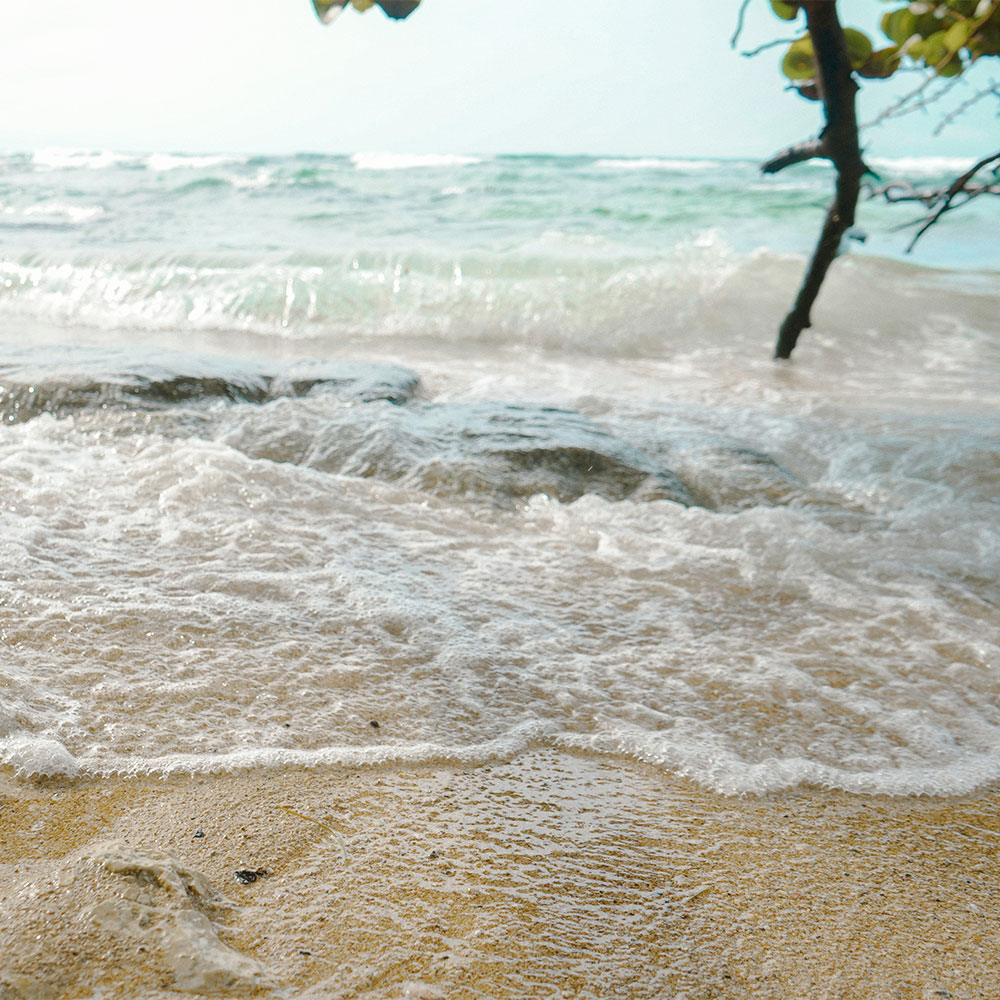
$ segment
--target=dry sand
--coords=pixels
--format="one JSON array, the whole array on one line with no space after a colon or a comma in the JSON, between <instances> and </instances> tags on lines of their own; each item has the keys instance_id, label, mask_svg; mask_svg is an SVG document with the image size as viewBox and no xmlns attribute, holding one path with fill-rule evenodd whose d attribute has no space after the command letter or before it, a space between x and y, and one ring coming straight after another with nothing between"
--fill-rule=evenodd
<instances>
[{"instance_id":1,"label":"dry sand","mask_svg":"<svg viewBox=\"0 0 1000 1000\"><path fill-rule=\"evenodd\" d=\"M867 799L816 790L759 799L724 799L635 763L541 750L492 767L353 770L324 769L190 778L0 784L0 998L158 998L218 994L321 998L735 998L991 998L1000 991L1000 792L950 801ZM236 879L238 868L268 871L248 885Z\"/></svg>"}]
</instances>

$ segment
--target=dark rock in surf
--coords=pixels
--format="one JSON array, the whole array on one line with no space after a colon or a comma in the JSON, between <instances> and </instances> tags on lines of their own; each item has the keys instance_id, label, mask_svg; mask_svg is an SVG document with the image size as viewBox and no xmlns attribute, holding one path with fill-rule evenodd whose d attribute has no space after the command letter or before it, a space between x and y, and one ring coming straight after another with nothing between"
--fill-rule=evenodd
<instances>
[{"instance_id":1,"label":"dark rock in surf","mask_svg":"<svg viewBox=\"0 0 1000 1000\"><path fill-rule=\"evenodd\" d=\"M382 400L400 404L414 397L420 378L410 370L398 366L347 362L302 362L285 365L260 366L234 359L163 351L106 351L82 348L52 348L43 364L38 363L37 354L18 363L17 358L0 367L0 420L7 423L23 422L43 413L61 416L82 411L115 409L156 410L182 405L193 406L221 401L258 404L281 398L323 393L343 399L366 402Z\"/></svg>"},{"instance_id":2,"label":"dark rock in surf","mask_svg":"<svg viewBox=\"0 0 1000 1000\"><path fill-rule=\"evenodd\" d=\"M668 499L687 504L691 499L682 482L668 469L578 412L545 407L488 403L462 404L417 404L396 408L382 407L360 413L347 407L331 414L324 427L312 426L310 440L299 443L300 460L326 471L395 481L441 496L467 495L506 504L542 493L565 503L591 493L608 499Z\"/></svg>"},{"instance_id":3,"label":"dark rock in surf","mask_svg":"<svg viewBox=\"0 0 1000 1000\"><path fill-rule=\"evenodd\" d=\"M798 501L807 502L814 497L803 482L769 455L741 443L709 437L693 441L675 440L672 455L675 471L683 478L695 505L722 512L732 512L762 506L783 506Z\"/></svg>"}]
</instances>

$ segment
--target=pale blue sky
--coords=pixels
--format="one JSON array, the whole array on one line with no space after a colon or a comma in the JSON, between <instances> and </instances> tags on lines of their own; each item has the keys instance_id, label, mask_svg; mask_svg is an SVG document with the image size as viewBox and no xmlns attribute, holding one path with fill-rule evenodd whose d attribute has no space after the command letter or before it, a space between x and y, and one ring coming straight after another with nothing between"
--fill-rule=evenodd
<instances>
[{"instance_id":1,"label":"pale blue sky","mask_svg":"<svg viewBox=\"0 0 1000 1000\"><path fill-rule=\"evenodd\" d=\"M535 152L689 156L763 156L818 131L819 107L782 91L778 49L748 61L729 49L738 0L426 0L409 21L389 22L377 9L362 15L348 9L330 28L319 25L308 0L173 0L168 4L118 0L88 0L60 5L20 3L5 11L0 47L0 86L6 97L0 119L0 149L10 151L49 146L178 151L252 151ZM868 139L875 155L976 155L996 146L999 129L995 100L936 139L929 135L939 116L921 113ZM788 26L771 16L766 0L754 0L742 41L744 48L789 33ZM872 29L886 6L879 0L842 0L844 22ZM862 117L869 117L886 103L892 84L874 83L863 94Z\"/></svg>"}]
</instances>

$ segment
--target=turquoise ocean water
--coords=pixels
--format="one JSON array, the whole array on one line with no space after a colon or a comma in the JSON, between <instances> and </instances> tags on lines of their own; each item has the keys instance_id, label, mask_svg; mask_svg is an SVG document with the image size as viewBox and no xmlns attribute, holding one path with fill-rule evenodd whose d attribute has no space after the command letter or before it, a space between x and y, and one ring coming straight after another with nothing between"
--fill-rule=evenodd
<instances>
[{"instance_id":1,"label":"turquoise ocean water","mask_svg":"<svg viewBox=\"0 0 1000 1000\"><path fill-rule=\"evenodd\" d=\"M723 792L758 792L813 783L864 793L962 793L1000 779L1000 247L997 206L977 203L939 224L912 259L903 255L912 208L865 203L858 220L868 236L837 263L792 364L770 361L775 330L794 293L829 196L829 169L811 164L765 179L746 161L529 156L205 156L54 149L0 156L0 763L14 775L199 772L328 762L481 761L547 745L635 757ZM882 173L930 185L951 177L964 163L901 159L872 164Z\"/></svg>"}]
</instances>

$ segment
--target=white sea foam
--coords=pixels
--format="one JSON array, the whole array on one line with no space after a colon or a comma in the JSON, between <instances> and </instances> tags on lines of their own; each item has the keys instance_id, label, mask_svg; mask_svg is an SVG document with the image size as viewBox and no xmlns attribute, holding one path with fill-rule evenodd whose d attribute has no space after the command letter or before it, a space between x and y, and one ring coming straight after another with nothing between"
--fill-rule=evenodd
<instances>
[{"instance_id":1,"label":"white sea foam","mask_svg":"<svg viewBox=\"0 0 1000 1000\"><path fill-rule=\"evenodd\" d=\"M597 160L593 165L595 169L647 171L651 170L676 171L700 171L720 167L720 161L715 160L648 157L642 158L609 158Z\"/></svg>"},{"instance_id":2,"label":"white sea foam","mask_svg":"<svg viewBox=\"0 0 1000 1000\"><path fill-rule=\"evenodd\" d=\"M359 152L351 155L350 160L356 169L377 171L392 170L446 168L475 165L483 162L482 158L474 156L450 154L408 154L377 152Z\"/></svg>"},{"instance_id":3,"label":"white sea foam","mask_svg":"<svg viewBox=\"0 0 1000 1000\"><path fill-rule=\"evenodd\" d=\"M104 215L106 210L101 205L85 205L55 200L47 200L23 208L22 216L38 221L66 222L77 225L92 221Z\"/></svg>"},{"instance_id":4,"label":"white sea foam","mask_svg":"<svg viewBox=\"0 0 1000 1000\"><path fill-rule=\"evenodd\" d=\"M448 763L470 766L511 759L532 747L550 743L543 724L525 723L506 733L480 743L458 744L444 741L403 743L376 747L352 746L329 746L313 749L295 749L269 746L251 747L207 754L181 753L150 757L124 754L93 754L82 764L68 755L64 748L50 740L21 736L7 747L0 741L0 762L12 767L18 776L86 775L98 777L121 776L215 773L295 767L344 766L349 768Z\"/></svg>"},{"instance_id":5,"label":"white sea foam","mask_svg":"<svg viewBox=\"0 0 1000 1000\"><path fill-rule=\"evenodd\" d=\"M63 147L46 147L33 151L32 160L36 168L49 170L82 169L98 170L120 165L136 163L138 159L135 155L116 152L109 150L94 150Z\"/></svg>"},{"instance_id":6,"label":"white sea foam","mask_svg":"<svg viewBox=\"0 0 1000 1000\"><path fill-rule=\"evenodd\" d=\"M604 411L608 425L680 460L678 440L695 449L679 468L712 475L745 498L726 513L662 502L610 502L590 495L568 505L541 496L506 514L425 492L449 473L439 458L429 479L423 443L408 460L405 406L343 407L325 395L202 412L195 425L104 408L9 426L0 453L0 482L10 507L7 571L33 585L11 591L16 622L8 687L27 707L41 696L29 679L37 640L71 622L72 643L46 644L48 688L75 710L61 716L20 713L30 731L7 738L5 762L20 772L157 773L333 763L355 766L439 760L470 764L514 755L531 745L558 745L629 754L727 793L766 791L806 783L893 794L962 792L997 779L1000 714L991 695L996 630L990 626L989 579L999 554L988 478L999 447L972 419L947 431L848 404L849 426L801 413L816 388L715 359L720 398L755 398L758 411L697 405L708 384L667 367L575 366L567 385L560 361L518 362L492 355L482 384L453 365L440 375L453 395L471 401L516 391L565 405L595 397L627 400L637 424ZM712 467L702 457L720 433L788 462L791 471L740 473L739 450ZM794 485L792 502L769 498L767 482ZM357 476L390 471L404 462L400 485ZM685 407L649 403L663 389Z\"/></svg>"},{"instance_id":7,"label":"white sea foam","mask_svg":"<svg viewBox=\"0 0 1000 1000\"><path fill-rule=\"evenodd\" d=\"M207 155L155 153L148 156L145 162L148 169L157 172L162 172L183 169L193 169L200 170L229 164L245 162L246 158L227 154L211 154Z\"/></svg>"},{"instance_id":8,"label":"white sea foam","mask_svg":"<svg viewBox=\"0 0 1000 1000\"><path fill-rule=\"evenodd\" d=\"M226 178L235 189L260 190L273 186L275 180L275 174L273 170L261 167L252 176L230 175Z\"/></svg>"},{"instance_id":9,"label":"white sea foam","mask_svg":"<svg viewBox=\"0 0 1000 1000\"><path fill-rule=\"evenodd\" d=\"M498 159L462 198L442 198L443 176L363 173L340 157L307 156L205 168L211 176L162 181L141 168L61 177L13 162L17 191L3 191L4 204L107 205L107 225L0 226L0 325L8 331L0 382L0 576L4 654L0 667L0 766L13 773L113 774L417 761L483 762L542 744L630 755L723 792L759 792L813 782L866 793L961 793L997 780L1000 755L997 482L1000 339L995 276L858 256L837 262L792 366L770 361L773 328L797 289L815 218L780 192L749 192L763 219L726 216L710 173L680 172L670 184L543 158ZM293 358L392 360L422 377L420 393L381 394L377 377L351 395L336 380L276 369ZM974 202L956 252L979 239L994 260L996 227ZM246 192L226 180L263 170L270 185ZM802 245L782 238L809 219Z\"/></svg>"},{"instance_id":10,"label":"white sea foam","mask_svg":"<svg viewBox=\"0 0 1000 1000\"><path fill-rule=\"evenodd\" d=\"M37 776L62 776L73 777L80 773L79 764L62 743L49 737L36 737L26 733L21 733L0 740L0 764L12 769L16 775L28 777Z\"/></svg>"},{"instance_id":11,"label":"white sea foam","mask_svg":"<svg viewBox=\"0 0 1000 1000\"><path fill-rule=\"evenodd\" d=\"M772 193L777 192L811 192L815 191L814 186L806 182L788 181L779 181L767 179L748 185L747 189L753 191L759 191Z\"/></svg>"},{"instance_id":12,"label":"white sea foam","mask_svg":"<svg viewBox=\"0 0 1000 1000\"><path fill-rule=\"evenodd\" d=\"M75 263L53 255L31 254L21 262L0 260L0 316L115 330L230 332L238 342L238 331L321 345L316 338L328 338L331 346L356 337L363 352L388 337L407 331L442 343L575 348L596 356L634 356L658 351L668 341L676 354L709 335L728 337L735 346L760 335L742 321L748 309L778 315L802 264L793 254L737 253L717 229L705 229L659 257L634 262L601 233L548 230L487 267L480 255L371 255L350 268L337 261L318 265L277 261L240 267L229 258L158 259L141 268L113 260L84 258ZM949 281L946 288L931 273L915 270L894 302L890 330L925 324L929 315L943 309L968 311L974 324L987 322L993 306L976 288ZM892 265L864 260L851 275L853 298L841 307L838 337L852 341L867 329L869 312L886 298L884 283L901 277ZM547 269L562 267L565 260L575 262L553 287Z\"/></svg>"},{"instance_id":13,"label":"white sea foam","mask_svg":"<svg viewBox=\"0 0 1000 1000\"><path fill-rule=\"evenodd\" d=\"M872 167L895 176L918 175L951 175L956 176L967 170L976 162L976 158L933 156L921 157L874 157L869 161Z\"/></svg>"}]
</instances>

